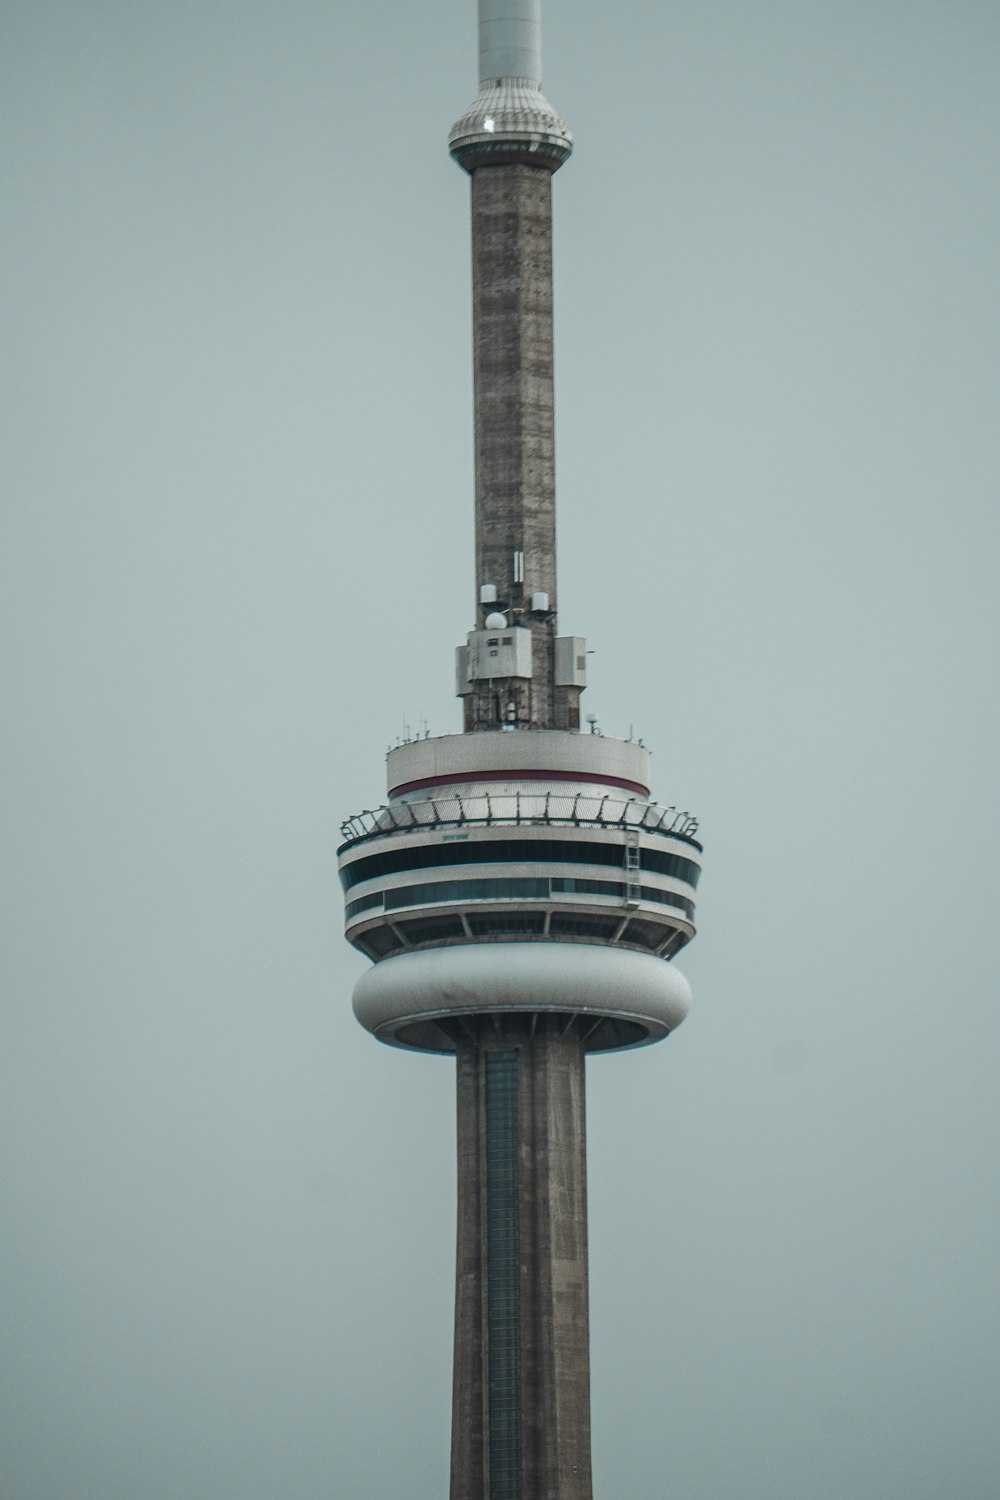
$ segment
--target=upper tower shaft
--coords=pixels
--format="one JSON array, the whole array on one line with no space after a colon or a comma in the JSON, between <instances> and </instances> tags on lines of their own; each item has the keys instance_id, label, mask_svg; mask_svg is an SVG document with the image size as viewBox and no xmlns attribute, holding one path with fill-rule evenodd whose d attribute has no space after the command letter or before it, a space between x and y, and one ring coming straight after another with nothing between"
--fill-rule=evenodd
<instances>
[{"instance_id":1,"label":"upper tower shaft","mask_svg":"<svg viewBox=\"0 0 1000 1500\"><path fill-rule=\"evenodd\" d=\"M572 135L541 93L541 44L539 0L479 0L480 93L451 131L451 154L471 175L475 417L475 547L477 627L460 659L458 691L465 699L465 730L511 727L578 729L583 650L570 638L563 650L556 650L556 545L553 368L551 175L571 153Z\"/></svg>"},{"instance_id":2,"label":"upper tower shaft","mask_svg":"<svg viewBox=\"0 0 1000 1500\"><path fill-rule=\"evenodd\" d=\"M554 653L556 597L556 549L550 172L521 162L475 169L472 176L474 375L475 390L475 552L477 585L494 585L511 622L531 630L531 721L545 728L577 727L556 719Z\"/></svg>"}]
</instances>

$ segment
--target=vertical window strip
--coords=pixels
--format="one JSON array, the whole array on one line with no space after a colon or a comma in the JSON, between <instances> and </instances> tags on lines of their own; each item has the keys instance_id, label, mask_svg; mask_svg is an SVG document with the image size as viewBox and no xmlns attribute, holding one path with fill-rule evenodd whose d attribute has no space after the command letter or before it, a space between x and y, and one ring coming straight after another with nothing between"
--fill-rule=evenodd
<instances>
[{"instance_id":1,"label":"vertical window strip","mask_svg":"<svg viewBox=\"0 0 1000 1500\"><path fill-rule=\"evenodd\" d=\"M486 1207L488 1334L490 1500L522 1500L520 1273L518 1181L518 1121L517 1052L486 1052Z\"/></svg>"}]
</instances>

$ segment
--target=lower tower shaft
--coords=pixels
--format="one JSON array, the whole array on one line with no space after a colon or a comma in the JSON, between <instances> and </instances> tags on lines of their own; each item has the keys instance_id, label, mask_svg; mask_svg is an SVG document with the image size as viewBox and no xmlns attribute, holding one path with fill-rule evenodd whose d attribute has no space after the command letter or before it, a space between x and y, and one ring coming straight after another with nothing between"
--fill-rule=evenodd
<instances>
[{"instance_id":1,"label":"lower tower shaft","mask_svg":"<svg viewBox=\"0 0 1000 1500\"><path fill-rule=\"evenodd\" d=\"M458 1042L458 1222L451 1500L591 1500L584 1046L577 1017L537 1015L471 1018L463 1022Z\"/></svg>"}]
</instances>

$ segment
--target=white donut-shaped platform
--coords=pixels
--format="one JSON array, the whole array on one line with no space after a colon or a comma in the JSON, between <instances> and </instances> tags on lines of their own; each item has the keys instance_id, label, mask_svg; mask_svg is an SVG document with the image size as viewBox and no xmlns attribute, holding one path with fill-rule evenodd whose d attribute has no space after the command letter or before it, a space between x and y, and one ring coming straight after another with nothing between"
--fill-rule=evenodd
<instances>
[{"instance_id":1,"label":"white donut-shaped platform","mask_svg":"<svg viewBox=\"0 0 1000 1500\"><path fill-rule=\"evenodd\" d=\"M353 1008L362 1025L385 1043L420 1050L451 1052L456 1049L446 1022L458 1017L487 1014L561 1013L595 1021L587 1040L588 1051L616 1050L652 1043L665 1037L687 1016L691 999L689 983L676 967L651 954L584 943L496 942L460 944L405 953L383 959L361 976L354 989Z\"/></svg>"}]
</instances>

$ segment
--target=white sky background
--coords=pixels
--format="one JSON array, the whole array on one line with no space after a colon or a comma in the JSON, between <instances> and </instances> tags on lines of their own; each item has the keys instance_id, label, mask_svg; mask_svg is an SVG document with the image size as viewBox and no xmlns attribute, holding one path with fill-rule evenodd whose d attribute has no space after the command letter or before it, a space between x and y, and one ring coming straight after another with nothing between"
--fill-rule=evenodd
<instances>
[{"instance_id":1,"label":"white sky background","mask_svg":"<svg viewBox=\"0 0 1000 1500\"><path fill-rule=\"evenodd\" d=\"M447 1493L454 1214L452 1066L379 1047L353 1021L348 997L363 962L343 945L335 857L339 820L384 795L383 751L404 724L456 729L451 653L473 618L468 184L446 156L446 130L476 91L475 9L470 0L130 4L6 0L2 43L4 806L0 1474L4 1500L438 1500ZM546 0L546 91L576 131L577 153L555 182L561 623L595 647L586 710L654 747L655 794L701 815L706 851L698 940L681 961L696 990L693 1014L668 1046L593 1062L589 1075L595 1481L600 1500L994 1500L998 1483L996 866L1000 10L978 0L687 0L614 6Z\"/></svg>"}]
</instances>

